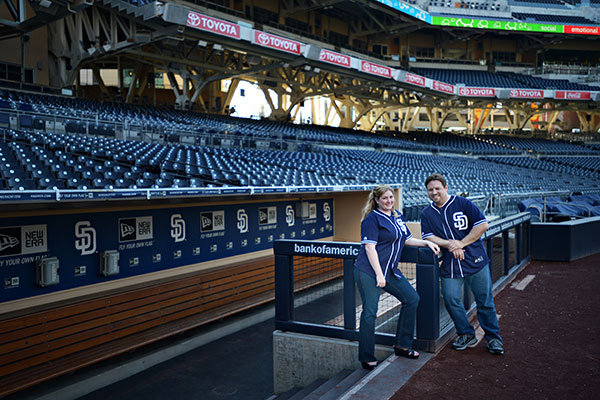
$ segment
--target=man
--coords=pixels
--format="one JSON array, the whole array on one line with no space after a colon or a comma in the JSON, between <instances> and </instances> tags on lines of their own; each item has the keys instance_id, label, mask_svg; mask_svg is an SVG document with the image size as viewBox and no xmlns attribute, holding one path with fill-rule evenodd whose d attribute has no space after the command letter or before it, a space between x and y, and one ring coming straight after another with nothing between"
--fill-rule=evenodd
<instances>
[{"instance_id":1,"label":"man","mask_svg":"<svg viewBox=\"0 0 600 400\"><path fill-rule=\"evenodd\" d=\"M500 355L504 354L502 339L499 333L499 327L493 298L491 277L488 265L489 261L481 237L489 226L484 215L470 200L459 196L449 196L446 178L439 174L433 174L426 179L425 184L432 203L421 212L422 238L434 242L444 249L440 273L442 293L446 307L455 325L458 336L452 345L452 349L461 350L478 345L473 326L469 322L462 300L462 283L468 284L475 298L480 325L484 331L489 353Z\"/></svg>"}]
</instances>

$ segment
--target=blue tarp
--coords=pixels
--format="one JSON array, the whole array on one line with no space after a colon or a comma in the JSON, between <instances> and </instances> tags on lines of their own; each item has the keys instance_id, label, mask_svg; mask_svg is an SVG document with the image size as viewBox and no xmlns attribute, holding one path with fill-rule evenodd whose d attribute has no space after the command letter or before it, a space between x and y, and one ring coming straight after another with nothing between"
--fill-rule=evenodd
<instances>
[{"instance_id":1,"label":"blue tarp","mask_svg":"<svg viewBox=\"0 0 600 400\"><path fill-rule=\"evenodd\" d=\"M585 195L580 195L570 196L569 199L570 202L585 203L586 203L591 206L600 206L600 194L583 194Z\"/></svg>"},{"instance_id":2,"label":"blue tarp","mask_svg":"<svg viewBox=\"0 0 600 400\"><path fill-rule=\"evenodd\" d=\"M572 196L571 199L575 198L578 201L572 201L568 202L562 201L552 201L557 198L547 197L545 204L546 208L545 213L550 216L556 215L581 218L583 217L600 216L600 205L593 204L596 198L600 199L600 195L588 195L584 196ZM521 212L526 211L535 216L539 217L544 210L544 200L540 198L534 198L532 199L524 199L518 203L518 207Z\"/></svg>"}]
</instances>

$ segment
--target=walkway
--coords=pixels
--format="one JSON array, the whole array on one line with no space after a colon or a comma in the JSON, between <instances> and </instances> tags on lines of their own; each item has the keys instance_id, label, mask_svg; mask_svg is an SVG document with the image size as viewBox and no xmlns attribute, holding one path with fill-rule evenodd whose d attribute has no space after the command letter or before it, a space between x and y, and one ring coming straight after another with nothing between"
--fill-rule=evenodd
<instances>
[{"instance_id":1,"label":"walkway","mask_svg":"<svg viewBox=\"0 0 600 400\"><path fill-rule=\"evenodd\" d=\"M521 271L514 281L497 296L496 303L506 350L505 356L493 356L486 351L485 341L460 353L447 347L435 355L425 354L417 362L392 356L386 367L370 377L355 394L343 398L379 400L396 399L505 399L509 400L566 399L597 399L600 388L600 253L571 263L534 262ZM272 333L274 324L270 307L263 307L256 312L254 325L201 346L130 377L80 397L84 400L185 400L199 399L206 400L264 400L272 396ZM153 349L147 349L45 384L43 388L18 394L6 399L74 398L78 396L56 397L57 391L79 380L103 373L119 375L119 369L131 369L135 358L143 359L144 353L171 351L199 335L215 335L204 327L198 332L185 334ZM230 318L215 325L232 323Z\"/></svg>"},{"instance_id":2,"label":"walkway","mask_svg":"<svg viewBox=\"0 0 600 400\"><path fill-rule=\"evenodd\" d=\"M496 298L497 313L501 315L500 323L506 351L504 356L493 356L487 352L484 339L477 347L459 352L446 347L416 373L396 394L393 399L507 399L511 400L524 399L597 399L600 394L600 278L600 253L570 263L548 262L532 262L515 279L512 285L504 289Z\"/></svg>"}]
</instances>

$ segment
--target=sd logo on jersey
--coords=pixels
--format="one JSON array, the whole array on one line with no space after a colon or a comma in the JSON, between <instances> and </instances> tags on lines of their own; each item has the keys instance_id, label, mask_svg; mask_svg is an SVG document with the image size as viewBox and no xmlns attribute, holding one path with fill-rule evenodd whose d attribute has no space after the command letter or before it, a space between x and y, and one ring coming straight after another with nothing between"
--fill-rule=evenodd
<instances>
[{"instance_id":1,"label":"sd logo on jersey","mask_svg":"<svg viewBox=\"0 0 600 400\"><path fill-rule=\"evenodd\" d=\"M398 218L396 222L397 222L397 224L401 229L404 235L407 235L408 233L406 225L402 220Z\"/></svg>"},{"instance_id":2,"label":"sd logo on jersey","mask_svg":"<svg viewBox=\"0 0 600 400\"><path fill-rule=\"evenodd\" d=\"M459 230L466 230L468 227L468 219L466 215L464 215L462 211L453 214L452 218L454 222L454 227Z\"/></svg>"}]
</instances>

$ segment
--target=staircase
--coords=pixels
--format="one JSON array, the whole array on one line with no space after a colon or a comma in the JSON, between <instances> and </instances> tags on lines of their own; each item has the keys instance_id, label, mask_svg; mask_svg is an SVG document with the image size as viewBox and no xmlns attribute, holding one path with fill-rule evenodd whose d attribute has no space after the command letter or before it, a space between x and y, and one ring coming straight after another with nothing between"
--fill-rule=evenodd
<instances>
[{"instance_id":1,"label":"staircase","mask_svg":"<svg viewBox=\"0 0 600 400\"><path fill-rule=\"evenodd\" d=\"M363 369L359 369L354 371L350 370L343 370L328 380L324 379L317 379L307 386L303 388L295 388L270 399L271 400L334 400L339 399L364 377L370 372Z\"/></svg>"},{"instance_id":2,"label":"staircase","mask_svg":"<svg viewBox=\"0 0 600 400\"><path fill-rule=\"evenodd\" d=\"M141 5L135 5L129 2L122 0L101 0L103 4L115 9L127 15L132 15L138 18L143 18L143 20L147 20L155 17L156 11L156 2L154 1Z\"/></svg>"}]
</instances>

